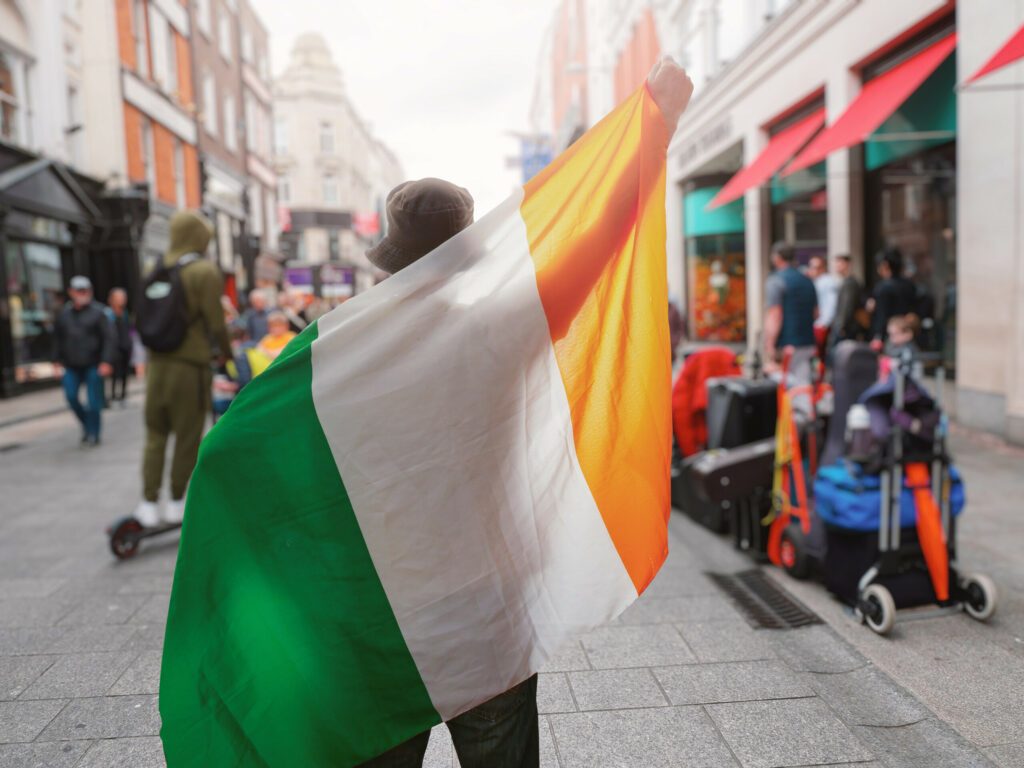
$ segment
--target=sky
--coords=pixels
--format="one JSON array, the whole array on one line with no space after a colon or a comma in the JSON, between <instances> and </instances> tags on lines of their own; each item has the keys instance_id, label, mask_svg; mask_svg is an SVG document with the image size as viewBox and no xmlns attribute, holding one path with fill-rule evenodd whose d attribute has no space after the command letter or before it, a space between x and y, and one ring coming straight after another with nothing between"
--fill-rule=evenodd
<instances>
[{"instance_id":1,"label":"sky","mask_svg":"<svg viewBox=\"0 0 1024 768\"><path fill-rule=\"evenodd\" d=\"M251 0L271 35L272 72L276 75L286 67L293 42L302 32L317 31L325 37L340 68L347 92L358 113L397 155L408 178L441 177L465 187L474 195L478 217L500 203L519 182L519 172L506 169L506 158L518 153L518 144L507 132L527 129L530 103L542 37L554 14L556 0L373 0L330 2L323 0Z\"/></svg>"}]
</instances>

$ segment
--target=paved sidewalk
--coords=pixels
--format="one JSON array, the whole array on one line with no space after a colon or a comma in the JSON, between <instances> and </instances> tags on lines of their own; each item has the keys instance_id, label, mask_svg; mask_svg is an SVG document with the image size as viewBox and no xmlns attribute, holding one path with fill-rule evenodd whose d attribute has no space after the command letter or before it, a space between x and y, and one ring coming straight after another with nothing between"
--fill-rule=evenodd
<instances>
[{"instance_id":1,"label":"paved sidewalk","mask_svg":"<svg viewBox=\"0 0 1024 768\"><path fill-rule=\"evenodd\" d=\"M723 541L673 514L670 560L646 595L620 619L581 638L552 660L540 681L542 766L566 768L643 767L759 768L824 765L966 768L993 763L825 624L797 630L754 630L703 573L748 570L752 564ZM107 412L103 447L83 450L70 415L54 417L0 459L0 671L0 767L154 768L163 765L157 708L159 661L177 539L146 542L136 560L118 564L108 554L104 526L130 510L137 496L141 417L137 397L126 410ZM445 730L439 727L431 741L427 764L432 768L457 764Z\"/></svg>"}]
</instances>

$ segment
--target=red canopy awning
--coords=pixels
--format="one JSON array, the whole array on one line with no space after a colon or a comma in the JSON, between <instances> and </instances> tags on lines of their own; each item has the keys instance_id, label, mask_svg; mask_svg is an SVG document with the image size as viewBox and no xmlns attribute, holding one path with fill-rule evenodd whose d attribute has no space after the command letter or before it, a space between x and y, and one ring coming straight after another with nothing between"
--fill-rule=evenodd
<instances>
[{"instance_id":1,"label":"red canopy awning","mask_svg":"<svg viewBox=\"0 0 1024 768\"><path fill-rule=\"evenodd\" d=\"M909 98L955 49L957 40L955 33L951 33L880 76L866 83L858 96L835 122L819 134L794 160L782 175L787 176L811 166L823 160L832 152L852 146L865 140Z\"/></svg>"},{"instance_id":2,"label":"red canopy awning","mask_svg":"<svg viewBox=\"0 0 1024 768\"><path fill-rule=\"evenodd\" d=\"M996 52L983 66L968 79L966 83L971 83L1024 57L1024 25L1022 25L1003 47Z\"/></svg>"},{"instance_id":3,"label":"red canopy awning","mask_svg":"<svg viewBox=\"0 0 1024 768\"><path fill-rule=\"evenodd\" d=\"M767 145L757 158L734 175L708 204L707 209L710 210L729 203L741 197L747 190L759 186L767 181L821 128L825 120L825 110L822 108L789 126L772 137Z\"/></svg>"}]
</instances>

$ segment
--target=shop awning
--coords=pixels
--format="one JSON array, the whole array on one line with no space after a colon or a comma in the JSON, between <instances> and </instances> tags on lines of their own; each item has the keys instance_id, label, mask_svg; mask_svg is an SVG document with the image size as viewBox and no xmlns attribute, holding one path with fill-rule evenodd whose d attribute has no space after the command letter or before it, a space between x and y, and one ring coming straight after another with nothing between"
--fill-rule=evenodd
<instances>
[{"instance_id":1,"label":"shop awning","mask_svg":"<svg viewBox=\"0 0 1024 768\"><path fill-rule=\"evenodd\" d=\"M709 210L729 203L741 197L747 190L759 186L767 181L821 128L825 121L825 110L822 108L781 131L771 138L768 144L756 159L735 174L711 201L708 205Z\"/></svg>"},{"instance_id":2,"label":"shop awning","mask_svg":"<svg viewBox=\"0 0 1024 768\"><path fill-rule=\"evenodd\" d=\"M972 83L991 73L1008 65L1024 57L1024 25L1022 25L1003 47L998 50L983 66L968 79L966 83Z\"/></svg>"},{"instance_id":3,"label":"shop awning","mask_svg":"<svg viewBox=\"0 0 1024 768\"><path fill-rule=\"evenodd\" d=\"M817 135L783 172L784 177L820 162L833 152L844 149L864 141L909 98L956 48L956 33L951 33L878 77L866 83L858 96L833 124Z\"/></svg>"}]
</instances>

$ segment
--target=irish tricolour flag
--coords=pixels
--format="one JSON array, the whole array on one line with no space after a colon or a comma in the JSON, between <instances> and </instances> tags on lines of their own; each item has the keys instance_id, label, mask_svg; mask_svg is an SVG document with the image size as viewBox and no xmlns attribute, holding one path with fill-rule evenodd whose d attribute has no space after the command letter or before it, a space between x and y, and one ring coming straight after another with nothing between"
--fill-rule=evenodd
<instances>
[{"instance_id":1,"label":"irish tricolour flag","mask_svg":"<svg viewBox=\"0 0 1024 768\"><path fill-rule=\"evenodd\" d=\"M649 92L643 87L517 194L421 260L326 315L296 338L273 365L245 389L204 440L189 493L167 628L160 689L163 740L169 767L325 768L357 764L512 687L537 671L566 640L621 613L651 581L666 556L670 439L670 369L665 252L664 195L667 128Z\"/></svg>"}]
</instances>

